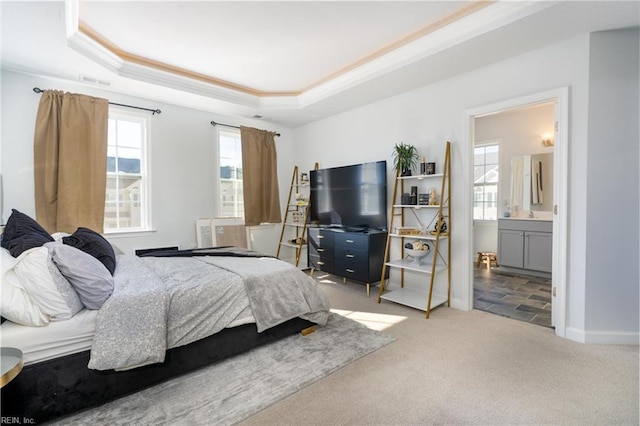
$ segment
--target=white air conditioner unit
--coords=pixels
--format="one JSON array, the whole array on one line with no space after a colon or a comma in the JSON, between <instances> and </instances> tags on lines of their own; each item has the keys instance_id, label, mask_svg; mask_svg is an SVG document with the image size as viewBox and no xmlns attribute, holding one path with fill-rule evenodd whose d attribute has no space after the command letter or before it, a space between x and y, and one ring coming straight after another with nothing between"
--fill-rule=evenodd
<instances>
[{"instance_id":1,"label":"white air conditioner unit","mask_svg":"<svg viewBox=\"0 0 640 426\"><path fill-rule=\"evenodd\" d=\"M195 221L196 235L196 243L198 248L212 247L215 244L213 244L211 228L211 219L207 218L200 218Z\"/></svg>"},{"instance_id":2,"label":"white air conditioner unit","mask_svg":"<svg viewBox=\"0 0 640 426\"><path fill-rule=\"evenodd\" d=\"M244 224L242 220L236 219L218 219L202 218L195 221L196 233L196 242L198 248L202 248L218 246L233 246L246 248L250 248L248 243L249 239L247 235L248 229Z\"/></svg>"}]
</instances>

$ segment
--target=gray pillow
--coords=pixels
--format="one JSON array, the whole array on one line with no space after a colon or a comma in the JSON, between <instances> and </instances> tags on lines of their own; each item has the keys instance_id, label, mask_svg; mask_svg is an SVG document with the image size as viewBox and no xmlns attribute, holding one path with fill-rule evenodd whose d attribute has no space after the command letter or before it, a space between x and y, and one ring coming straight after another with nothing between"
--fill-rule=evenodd
<instances>
[{"instance_id":1,"label":"gray pillow","mask_svg":"<svg viewBox=\"0 0 640 426\"><path fill-rule=\"evenodd\" d=\"M94 257L74 247L62 244L56 245L47 245L52 252L52 259L62 275L65 276L77 293L84 306L89 309L99 309L110 296L112 294L114 286L114 278L104 264Z\"/></svg>"}]
</instances>

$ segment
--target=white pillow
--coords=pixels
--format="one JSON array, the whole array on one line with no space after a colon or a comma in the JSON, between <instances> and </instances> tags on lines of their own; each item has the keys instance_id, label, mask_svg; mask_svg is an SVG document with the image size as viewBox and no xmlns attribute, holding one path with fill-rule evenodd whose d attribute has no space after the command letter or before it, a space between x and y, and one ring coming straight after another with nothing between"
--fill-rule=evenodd
<instances>
[{"instance_id":1,"label":"white pillow","mask_svg":"<svg viewBox=\"0 0 640 426\"><path fill-rule=\"evenodd\" d=\"M13 257L7 249L3 247L0 247L0 275L4 275L7 271L13 268L17 261L17 259Z\"/></svg>"},{"instance_id":2,"label":"white pillow","mask_svg":"<svg viewBox=\"0 0 640 426\"><path fill-rule=\"evenodd\" d=\"M66 237L71 235L71 234L64 232L58 232L51 234L51 236L55 242L61 242L63 237Z\"/></svg>"},{"instance_id":3,"label":"white pillow","mask_svg":"<svg viewBox=\"0 0 640 426\"><path fill-rule=\"evenodd\" d=\"M63 244L48 243L44 245L52 252L52 259L54 263L63 276L67 279L78 295L80 299L86 308L95 310L100 308L113 292L114 286L114 278L106 267L97 259L91 255L83 251L71 246Z\"/></svg>"},{"instance_id":4,"label":"white pillow","mask_svg":"<svg viewBox=\"0 0 640 426\"><path fill-rule=\"evenodd\" d=\"M52 321L69 319L84 307L77 294L68 281L61 274L51 259L48 247L37 247L24 252L17 258L17 262L13 269L22 285L31 298L41 311L49 316Z\"/></svg>"},{"instance_id":5,"label":"white pillow","mask_svg":"<svg viewBox=\"0 0 640 426\"><path fill-rule=\"evenodd\" d=\"M49 323L49 319L32 300L29 295L21 285L13 268L17 260L11 256L8 250L2 248L1 259L2 276L0 306L0 314L6 319L19 324L29 326L44 326Z\"/></svg>"}]
</instances>

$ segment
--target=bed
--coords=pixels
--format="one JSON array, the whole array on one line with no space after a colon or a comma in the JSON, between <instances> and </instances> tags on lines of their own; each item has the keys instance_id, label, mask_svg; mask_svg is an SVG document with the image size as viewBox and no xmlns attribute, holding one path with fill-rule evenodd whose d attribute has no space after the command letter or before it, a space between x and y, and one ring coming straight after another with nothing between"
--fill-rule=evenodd
<instances>
[{"instance_id":1,"label":"bed","mask_svg":"<svg viewBox=\"0 0 640 426\"><path fill-rule=\"evenodd\" d=\"M21 373L0 390L3 417L27 418L40 423L98 405L259 346L307 329L316 324L324 325L328 316L328 302L311 278L288 263L244 249L225 247L195 250L148 253L144 256L122 255L113 258L113 276L109 270L110 259L98 260L100 252L85 257L67 248L78 241L41 241L14 257L15 248L2 238L2 316L9 319L0 326L3 347L16 347L22 350L24 367ZM86 260L94 268L77 268L78 258ZM104 240L92 233L90 238L104 246ZM17 311L14 306L29 305ZM111 288L101 281L113 282Z\"/></svg>"}]
</instances>

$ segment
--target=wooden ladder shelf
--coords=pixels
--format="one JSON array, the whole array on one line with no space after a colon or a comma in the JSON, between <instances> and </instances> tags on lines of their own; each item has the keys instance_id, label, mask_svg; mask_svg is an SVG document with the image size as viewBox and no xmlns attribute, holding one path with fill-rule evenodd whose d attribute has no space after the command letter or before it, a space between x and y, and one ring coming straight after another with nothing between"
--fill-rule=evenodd
<instances>
[{"instance_id":1,"label":"wooden ladder shelf","mask_svg":"<svg viewBox=\"0 0 640 426\"><path fill-rule=\"evenodd\" d=\"M400 171L396 173L392 202L390 227L385 249L384 259L378 297L378 304L382 299L424 310L428 319L432 308L444 304L450 307L451 283L451 270L450 266L451 252L451 183L450 142L446 141L442 173L429 175L400 176ZM418 185L431 181L435 185L439 184L438 205L402 204L401 199L405 181L414 182ZM405 244L406 240L421 240L432 246L427 257L431 257L431 261L421 261L415 258L411 260L405 258ZM415 285L411 288L405 286L405 271L429 276L426 287ZM387 268L399 269L399 288L387 289ZM435 295L434 286L437 275L446 274L447 287L446 294ZM401 259L389 260L391 243L400 241ZM405 211L410 211L420 226L410 229L405 226ZM429 222L425 227L421 218L430 218Z\"/></svg>"},{"instance_id":2,"label":"wooden ladder shelf","mask_svg":"<svg viewBox=\"0 0 640 426\"><path fill-rule=\"evenodd\" d=\"M299 193L301 188L308 187L308 182L301 182L299 172L298 166L294 166L291 181L286 208L278 245L276 257L280 258L282 248L288 248L295 249L295 267L299 266L300 258L306 245L306 232L309 219L310 209L310 197L303 201L296 199L296 194ZM314 170L319 170L319 164L316 162L314 166Z\"/></svg>"}]
</instances>

